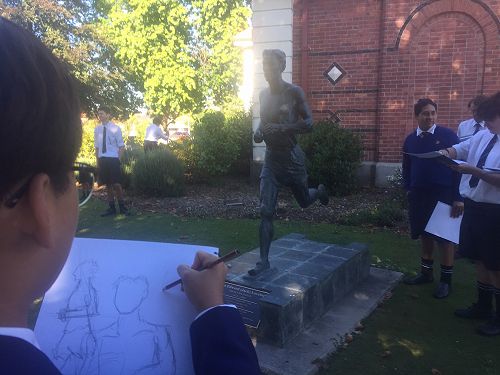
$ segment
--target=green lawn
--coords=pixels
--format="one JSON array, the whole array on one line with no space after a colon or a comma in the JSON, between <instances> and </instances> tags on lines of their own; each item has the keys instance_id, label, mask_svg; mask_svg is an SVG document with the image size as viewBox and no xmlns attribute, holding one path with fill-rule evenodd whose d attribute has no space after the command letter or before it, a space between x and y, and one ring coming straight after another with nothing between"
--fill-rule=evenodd
<instances>
[{"instance_id":1,"label":"green lawn","mask_svg":"<svg viewBox=\"0 0 500 375\"><path fill-rule=\"evenodd\" d=\"M456 263L452 296L445 300L437 300L432 297L432 284L421 287L398 286L389 300L380 307L364 322L365 330L360 334L354 336L354 341L346 348L333 355L325 364L320 375L339 374L432 374L433 369L439 370L434 374L451 375L500 374L500 337L486 338L475 334L474 329L479 323L454 318L453 309L467 305L475 299L474 268L467 260L460 260ZM159 214L139 214L129 217L101 218L98 214L106 208L102 203L95 201L81 209L78 237L108 238L200 244L219 247L223 253L235 248L245 252L258 246L258 220L188 219ZM418 243L410 240L405 236L386 230L374 230L367 228L345 227L328 224L275 221L275 237L294 232L305 234L309 239L333 243L344 244L352 242L363 242L369 244L374 264L408 273L416 270L418 266Z\"/></svg>"}]
</instances>

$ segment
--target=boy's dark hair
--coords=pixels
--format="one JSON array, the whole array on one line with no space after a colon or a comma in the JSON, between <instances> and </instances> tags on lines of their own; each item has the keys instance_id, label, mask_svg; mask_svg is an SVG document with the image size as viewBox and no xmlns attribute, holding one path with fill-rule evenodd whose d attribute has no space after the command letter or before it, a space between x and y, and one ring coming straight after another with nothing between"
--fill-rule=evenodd
<instances>
[{"instance_id":1,"label":"boy's dark hair","mask_svg":"<svg viewBox=\"0 0 500 375\"><path fill-rule=\"evenodd\" d=\"M434 106L434 107L437 112L437 104L432 100L428 98L421 98L415 103L414 108L414 113L415 117L418 116L424 107L430 104L430 105Z\"/></svg>"},{"instance_id":2,"label":"boy's dark hair","mask_svg":"<svg viewBox=\"0 0 500 375\"><path fill-rule=\"evenodd\" d=\"M112 114L110 107L103 105L101 106L99 106L98 111L103 111L109 115L113 115Z\"/></svg>"},{"instance_id":3,"label":"boy's dark hair","mask_svg":"<svg viewBox=\"0 0 500 375\"><path fill-rule=\"evenodd\" d=\"M162 119L162 117L158 115L157 115L155 116L154 116L152 120L154 124L159 125L161 125Z\"/></svg>"},{"instance_id":4,"label":"boy's dark hair","mask_svg":"<svg viewBox=\"0 0 500 375\"><path fill-rule=\"evenodd\" d=\"M477 110L478 115L483 119L487 121L492 121L498 116L500 116L500 92L493 95L486 98L479 106Z\"/></svg>"},{"instance_id":5,"label":"boy's dark hair","mask_svg":"<svg viewBox=\"0 0 500 375\"><path fill-rule=\"evenodd\" d=\"M57 192L64 192L68 185L67 174L71 169L81 144L82 132L79 101L74 86L73 80L67 70L35 36L5 18L0 18L0 200L17 183L38 173L47 173Z\"/></svg>"},{"instance_id":6,"label":"boy's dark hair","mask_svg":"<svg viewBox=\"0 0 500 375\"><path fill-rule=\"evenodd\" d=\"M284 71L286 67L286 56L284 52L282 50L278 49L264 49L262 53L263 58L269 57L272 56L276 57L279 62L282 66L282 71Z\"/></svg>"},{"instance_id":7,"label":"boy's dark hair","mask_svg":"<svg viewBox=\"0 0 500 375\"><path fill-rule=\"evenodd\" d=\"M469 109L473 104L477 107L483 102L484 102L487 97L486 96L481 94L482 95L478 95L469 101L468 106Z\"/></svg>"}]
</instances>

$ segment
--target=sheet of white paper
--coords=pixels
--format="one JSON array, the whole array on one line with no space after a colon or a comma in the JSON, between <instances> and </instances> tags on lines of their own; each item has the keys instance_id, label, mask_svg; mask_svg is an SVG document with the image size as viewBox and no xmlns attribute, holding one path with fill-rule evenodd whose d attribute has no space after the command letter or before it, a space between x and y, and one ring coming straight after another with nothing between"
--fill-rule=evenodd
<instances>
[{"instance_id":1,"label":"sheet of white paper","mask_svg":"<svg viewBox=\"0 0 500 375\"><path fill-rule=\"evenodd\" d=\"M459 218L454 218L450 217L451 206L439 201L436 206L426 226L425 231L432 234L450 241L456 244L460 243L459 242L459 237L460 227L462 219L462 214Z\"/></svg>"},{"instance_id":2,"label":"sheet of white paper","mask_svg":"<svg viewBox=\"0 0 500 375\"><path fill-rule=\"evenodd\" d=\"M59 277L45 296L35 327L36 336L43 351L53 361L63 374L99 374L108 375L140 373L170 375L193 374L189 333L189 327L196 313L179 286L162 293L163 286L179 278L175 269L179 263L191 264L198 249L217 254L217 249L212 247L164 243L75 238L68 260Z\"/></svg>"}]
</instances>

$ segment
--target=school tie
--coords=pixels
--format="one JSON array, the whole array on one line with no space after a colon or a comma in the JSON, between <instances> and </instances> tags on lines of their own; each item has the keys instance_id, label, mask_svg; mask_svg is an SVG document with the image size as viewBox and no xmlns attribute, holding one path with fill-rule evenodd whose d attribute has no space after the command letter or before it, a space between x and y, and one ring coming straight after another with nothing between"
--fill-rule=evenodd
<instances>
[{"instance_id":1,"label":"school tie","mask_svg":"<svg viewBox=\"0 0 500 375\"><path fill-rule=\"evenodd\" d=\"M495 134L486 147L480 157L476 166L476 167L481 169L484 165L489 153L492 149L498 138L496 134ZM469 183L469 187L473 188L477 186L479 181L479 177L471 176Z\"/></svg>"},{"instance_id":2,"label":"school tie","mask_svg":"<svg viewBox=\"0 0 500 375\"><path fill-rule=\"evenodd\" d=\"M423 138L424 138L430 134L430 133L426 131L422 131L420 134L420 137Z\"/></svg>"},{"instance_id":3,"label":"school tie","mask_svg":"<svg viewBox=\"0 0 500 375\"><path fill-rule=\"evenodd\" d=\"M477 122L474 126L475 130L474 129L473 135L477 134L481 129L481 125L478 123Z\"/></svg>"},{"instance_id":4,"label":"school tie","mask_svg":"<svg viewBox=\"0 0 500 375\"><path fill-rule=\"evenodd\" d=\"M106 138L107 136L106 131L106 127L104 123L103 125L103 140L102 149L102 153L106 153L107 150L106 145Z\"/></svg>"}]
</instances>

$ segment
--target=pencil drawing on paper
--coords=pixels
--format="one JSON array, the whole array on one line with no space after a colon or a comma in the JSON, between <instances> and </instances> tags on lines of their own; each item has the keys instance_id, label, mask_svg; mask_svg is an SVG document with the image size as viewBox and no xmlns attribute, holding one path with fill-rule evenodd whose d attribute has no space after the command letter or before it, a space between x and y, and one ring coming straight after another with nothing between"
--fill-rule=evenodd
<instances>
[{"instance_id":1,"label":"pencil drawing on paper","mask_svg":"<svg viewBox=\"0 0 500 375\"><path fill-rule=\"evenodd\" d=\"M143 319L141 315L141 305L148 295L149 285L147 278L143 276L135 277L122 276L114 284L114 305L118 314L116 321L104 329L99 350L99 374L117 374L121 373L134 374L142 374L153 373L174 375L176 371L176 359L171 337L168 327L164 325L154 324ZM137 352L139 348L143 352L143 356L129 355Z\"/></svg>"},{"instance_id":2,"label":"pencil drawing on paper","mask_svg":"<svg viewBox=\"0 0 500 375\"><path fill-rule=\"evenodd\" d=\"M58 319L64 323L64 330L53 351L53 359L64 374L82 375L87 374L160 374L175 375L177 365L169 326L147 321L141 314L141 308L149 294L149 282L145 276L120 276L109 288L112 298L110 311L100 311L95 279L99 268L94 259L80 263L73 272L74 286L67 299L65 307L58 312Z\"/></svg>"},{"instance_id":3,"label":"pencil drawing on paper","mask_svg":"<svg viewBox=\"0 0 500 375\"><path fill-rule=\"evenodd\" d=\"M53 358L63 372L77 375L89 373L97 347L97 338L93 326L93 320L99 313L99 300L97 290L94 285L94 279L98 269L97 263L91 260L80 263L72 273L75 285L67 300L66 306L58 312L58 319L65 324L62 335L57 343L53 353Z\"/></svg>"}]
</instances>

